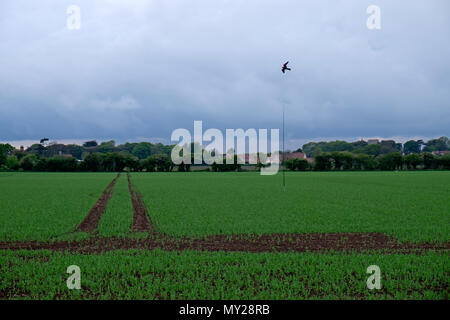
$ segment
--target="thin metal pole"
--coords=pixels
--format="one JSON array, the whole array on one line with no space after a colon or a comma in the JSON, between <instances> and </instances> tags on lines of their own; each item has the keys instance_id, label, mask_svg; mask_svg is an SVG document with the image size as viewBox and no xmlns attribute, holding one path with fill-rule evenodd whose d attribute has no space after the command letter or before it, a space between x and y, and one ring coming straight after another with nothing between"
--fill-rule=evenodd
<instances>
[{"instance_id":1,"label":"thin metal pole","mask_svg":"<svg viewBox=\"0 0 450 320\"><path fill-rule=\"evenodd\" d=\"M282 113L282 135L283 139L282 146L282 153L283 151L282 158L282 162L283 186L283 191L284 193L286 188L285 181L285 102L283 102Z\"/></svg>"}]
</instances>

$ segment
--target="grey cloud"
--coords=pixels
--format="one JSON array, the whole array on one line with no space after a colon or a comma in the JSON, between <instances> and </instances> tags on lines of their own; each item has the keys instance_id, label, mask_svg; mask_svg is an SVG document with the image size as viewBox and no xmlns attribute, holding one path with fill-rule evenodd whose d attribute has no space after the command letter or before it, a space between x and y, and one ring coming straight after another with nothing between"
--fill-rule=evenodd
<instances>
[{"instance_id":1,"label":"grey cloud","mask_svg":"<svg viewBox=\"0 0 450 320\"><path fill-rule=\"evenodd\" d=\"M443 0L420 1L377 1L382 13L382 29L374 32L366 28L366 8L374 1L218 0L86 1L39 1L7 0L0 3L0 140L31 139L45 135L58 139L89 137L124 139L138 137L169 139L172 130L182 127L191 129L194 120L203 120L205 127L230 128L277 128L281 122L281 104L286 102L288 139L295 141L320 137L427 136L449 135L450 111L449 73L450 69L449 4ZM81 29L71 31L66 28L66 8L71 3L81 7ZM294 71L283 76L280 71L281 64L288 59Z\"/></svg>"}]
</instances>

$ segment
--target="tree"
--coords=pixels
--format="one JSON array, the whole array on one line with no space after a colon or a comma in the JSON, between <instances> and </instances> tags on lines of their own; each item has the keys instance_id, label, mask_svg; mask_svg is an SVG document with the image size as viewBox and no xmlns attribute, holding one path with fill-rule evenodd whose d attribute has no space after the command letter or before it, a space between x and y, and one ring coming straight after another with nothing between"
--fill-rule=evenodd
<instances>
[{"instance_id":1,"label":"tree","mask_svg":"<svg viewBox=\"0 0 450 320\"><path fill-rule=\"evenodd\" d=\"M96 147L98 145L97 141L93 140L89 141L86 141L83 145L83 147L88 148L92 147Z\"/></svg>"},{"instance_id":2,"label":"tree","mask_svg":"<svg viewBox=\"0 0 450 320\"><path fill-rule=\"evenodd\" d=\"M354 158L353 154L349 152L342 152L341 155L342 169L345 170L352 170L353 166L353 162Z\"/></svg>"},{"instance_id":3,"label":"tree","mask_svg":"<svg viewBox=\"0 0 450 320\"><path fill-rule=\"evenodd\" d=\"M46 161L46 165L47 167L45 171L58 172L72 172L77 171L78 167L78 162L76 161L78 160L73 157L56 156L54 157L48 158Z\"/></svg>"},{"instance_id":4,"label":"tree","mask_svg":"<svg viewBox=\"0 0 450 320\"><path fill-rule=\"evenodd\" d=\"M162 143L159 143L155 144L150 144L152 148L152 154L165 154L169 156L171 155L171 152L173 148L175 145L163 145Z\"/></svg>"},{"instance_id":5,"label":"tree","mask_svg":"<svg viewBox=\"0 0 450 320\"><path fill-rule=\"evenodd\" d=\"M336 151L341 151L339 152L348 151L353 151L354 147L352 144L345 141L335 140L337 141L328 142L325 149L324 150L322 146L322 150L331 152Z\"/></svg>"},{"instance_id":6,"label":"tree","mask_svg":"<svg viewBox=\"0 0 450 320\"><path fill-rule=\"evenodd\" d=\"M296 170L294 162L294 159L289 159L285 161L285 165L288 170L294 171Z\"/></svg>"},{"instance_id":7,"label":"tree","mask_svg":"<svg viewBox=\"0 0 450 320\"><path fill-rule=\"evenodd\" d=\"M234 155L233 159L233 163L229 164L226 163L226 155L224 155L222 164L217 164L215 161L212 165L211 170L217 172L237 171L240 171L241 169L241 164L237 163L238 157L237 155Z\"/></svg>"},{"instance_id":8,"label":"tree","mask_svg":"<svg viewBox=\"0 0 450 320\"><path fill-rule=\"evenodd\" d=\"M6 161L8 156L14 149L14 147L9 144L0 144L0 166L6 164Z\"/></svg>"},{"instance_id":9,"label":"tree","mask_svg":"<svg viewBox=\"0 0 450 320\"><path fill-rule=\"evenodd\" d=\"M86 156L86 158L84 159L82 168L85 170L94 172L103 171L102 155L98 153L94 153Z\"/></svg>"},{"instance_id":10,"label":"tree","mask_svg":"<svg viewBox=\"0 0 450 320\"><path fill-rule=\"evenodd\" d=\"M444 136L437 139L433 139L426 142L423 151L427 152L440 151L445 151L450 150L450 139Z\"/></svg>"},{"instance_id":11,"label":"tree","mask_svg":"<svg viewBox=\"0 0 450 320\"><path fill-rule=\"evenodd\" d=\"M303 145L303 152L309 157L314 156L314 157L323 152L334 152L338 151L342 152L345 151L352 152L355 148L354 144L345 141L335 140L337 141L325 142L311 142Z\"/></svg>"},{"instance_id":12,"label":"tree","mask_svg":"<svg viewBox=\"0 0 450 320\"><path fill-rule=\"evenodd\" d=\"M6 160L6 166L11 170L15 170L19 169L19 162L18 158L14 155L10 155Z\"/></svg>"},{"instance_id":13,"label":"tree","mask_svg":"<svg viewBox=\"0 0 450 320\"><path fill-rule=\"evenodd\" d=\"M380 144L369 144L365 147L364 148L362 153L364 153L370 155L377 156L381 154L382 153L381 146Z\"/></svg>"},{"instance_id":14,"label":"tree","mask_svg":"<svg viewBox=\"0 0 450 320\"><path fill-rule=\"evenodd\" d=\"M20 168L21 168L25 171L32 171L38 162L39 158L37 154L28 154L28 155L22 158L19 163Z\"/></svg>"},{"instance_id":15,"label":"tree","mask_svg":"<svg viewBox=\"0 0 450 320\"><path fill-rule=\"evenodd\" d=\"M47 160L47 158L40 158L36 164L33 169L34 171L43 172L48 171Z\"/></svg>"},{"instance_id":16,"label":"tree","mask_svg":"<svg viewBox=\"0 0 450 320\"><path fill-rule=\"evenodd\" d=\"M306 171L309 167L309 163L304 159L300 159L296 158L294 159L289 159L285 161L286 167L288 170L297 171Z\"/></svg>"},{"instance_id":17,"label":"tree","mask_svg":"<svg viewBox=\"0 0 450 320\"><path fill-rule=\"evenodd\" d=\"M359 154L354 157L353 166L354 170L374 170L377 168L377 164L375 160L374 156L369 155L365 154Z\"/></svg>"},{"instance_id":18,"label":"tree","mask_svg":"<svg viewBox=\"0 0 450 320\"><path fill-rule=\"evenodd\" d=\"M331 153L322 153L318 155L317 155L314 160L315 160L314 170L320 171L324 171L331 170L332 166L332 158L330 154Z\"/></svg>"},{"instance_id":19,"label":"tree","mask_svg":"<svg viewBox=\"0 0 450 320\"><path fill-rule=\"evenodd\" d=\"M156 171L154 170L161 172L168 171L172 171L174 167L174 164L170 158L167 154L156 154L148 157L144 160L141 160L141 168L144 169L149 172Z\"/></svg>"},{"instance_id":20,"label":"tree","mask_svg":"<svg viewBox=\"0 0 450 320\"><path fill-rule=\"evenodd\" d=\"M111 141L103 142L96 148L97 152L103 153L107 153L114 152L115 150L115 141L113 140L109 140Z\"/></svg>"},{"instance_id":21,"label":"tree","mask_svg":"<svg viewBox=\"0 0 450 320\"><path fill-rule=\"evenodd\" d=\"M104 171L113 172L122 172L125 167L125 158L122 154L118 153L109 152L101 155L102 166Z\"/></svg>"},{"instance_id":22,"label":"tree","mask_svg":"<svg viewBox=\"0 0 450 320\"><path fill-rule=\"evenodd\" d=\"M351 153L347 152L332 152L330 155L334 163L334 170L351 170L353 165L353 156Z\"/></svg>"},{"instance_id":23,"label":"tree","mask_svg":"<svg viewBox=\"0 0 450 320\"><path fill-rule=\"evenodd\" d=\"M415 153L410 153L403 158L406 165L408 169L416 169L416 167L422 163L422 159L423 159L419 154Z\"/></svg>"},{"instance_id":24,"label":"tree","mask_svg":"<svg viewBox=\"0 0 450 320\"><path fill-rule=\"evenodd\" d=\"M156 167L156 165L155 160L149 157L140 161L140 167L143 171L144 170L148 172L152 172L155 171Z\"/></svg>"},{"instance_id":25,"label":"tree","mask_svg":"<svg viewBox=\"0 0 450 320\"><path fill-rule=\"evenodd\" d=\"M149 159L151 159L156 166L156 170L161 172L166 171L172 171L174 166L174 165L170 158L167 154L156 154L149 157Z\"/></svg>"},{"instance_id":26,"label":"tree","mask_svg":"<svg viewBox=\"0 0 450 320\"><path fill-rule=\"evenodd\" d=\"M437 159L439 166L443 168L443 169L450 170L450 153L448 153L446 154L441 156L437 158Z\"/></svg>"},{"instance_id":27,"label":"tree","mask_svg":"<svg viewBox=\"0 0 450 320\"><path fill-rule=\"evenodd\" d=\"M80 146L75 144L69 144L71 145L66 145L64 149L64 153L69 154L70 154L75 158L79 160L81 160L82 159L83 147Z\"/></svg>"},{"instance_id":28,"label":"tree","mask_svg":"<svg viewBox=\"0 0 450 320\"><path fill-rule=\"evenodd\" d=\"M401 169L402 163L402 157L401 153L397 152L387 153L389 154L380 155L378 158L379 164L379 168L382 170L394 170Z\"/></svg>"},{"instance_id":29,"label":"tree","mask_svg":"<svg viewBox=\"0 0 450 320\"><path fill-rule=\"evenodd\" d=\"M190 164L184 164L183 160L180 165L178 167L178 171L181 172L186 172L190 171ZM215 162L214 163L215 165Z\"/></svg>"},{"instance_id":30,"label":"tree","mask_svg":"<svg viewBox=\"0 0 450 320\"><path fill-rule=\"evenodd\" d=\"M130 154L123 154L124 159L123 159L125 166L128 170L129 171L138 171L140 166L139 160L138 158L133 156Z\"/></svg>"},{"instance_id":31,"label":"tree","mask_svg":"<svg viewBox=\"0 0 450 320\"><path fill-rule=\"evenodd\" d=\"M132 155L136 156L139 159L145 159L152 155L152 144L151 144L147 142L142 142L138 144L134 146L134 147L132 150Z\"/></svg>"},{"instance_id":32,"label":"tree","mask_svg":"<svg viewBox=\"0 0 450 320\"><path fill-rule=\"evenodd\" d=\"M358 141L351 143L354 147L355 148L364 147L368 145L368 143L366 141L362 140L358 140Z\"/></svg>"},{"instance_id":33,"label":"tree","mask_svg":"<svg viewBox=\"0 0 450 320\"><path fill-rule=\"evenodd\" d=\"M342 162L341 153L339 152L332 152L330 155L332 163L332 166L334 170L341 170L342 168Z\"/></svg>"},{"instance_id":34,"label":"tree","mask_svg":"<svg viewBox=\"0 0 450 320\"><path fill-rule=\"evenodd\" d=\"M42 155L46 149L43 145L39 144L34 144L27 148L26 151L28 153L32 153L40 155Z\"/></svg>"},{"instance_id":35,"label":"tree","mask_svg":"<svg viewBox=\"0 0 450 320\"><path fill-rule=\"evenodd\" d=\"M422 155L424 167L424 169L435 169L437 165L436 162L435 156L432 154L428 152L424 152Z\"/></svg>"},{"instance_id":36,"label":"tree","mask_svg":"<svg viewBox=\"0 0 450 320\"><path fill-rule=\"evenodd\" d=\"M314 142L310 142L306 144L304 144L302 148L304 153L309 157L312 157L314 155L314 151L320 146L317 145L319 144Z\"/></svg>"},{"instance_id":37,"label":"tree","mask_svg":"<svg viewBox=\"0 0 450 320\"><path fill-rule=\"evenodd\" d=\"M412 140L410 140L406 142L405 143L403 146L403 152L407 155L413 153L419 154L421 151L421 147L423 143L423 141L421 140L416 140L418 141Z\"/></svg>"},{"instance_id":38,"label":"tree","mask_svg":"<svg viewBox=\"0 0 450 320\"><path fill-rule=\"evenodd\" d=\"M116 147L116 150L120 152L124 152L126 151L130 154L132 154L132 151L135 146L139 144L137 143L128 143L127 141L127 143L120 145Z\"/></svg>"},{"instance_id":39,"label":"tree","mask_svg":"<svg viewBox=\"0 0 450 320\"><path fill-rule=\"evenodd\" d=\"M380 154L386 154L401 151L401 147L400 145L400 150L398 149L396 144L394 143L393 145L389 144L381 145L380 143Z\"/></svg>"},{"instance_id":40,"label":"tree","mask_svg":"<svg viewBox=\"0 0 450 320\"><path fill-rule=\"evenodd\" d=\"M45 157L51 157L65 153L65 145L63 144L58 144L54 143L54 144L49 145L40 154Z\"/></svg>"}]
</instances>

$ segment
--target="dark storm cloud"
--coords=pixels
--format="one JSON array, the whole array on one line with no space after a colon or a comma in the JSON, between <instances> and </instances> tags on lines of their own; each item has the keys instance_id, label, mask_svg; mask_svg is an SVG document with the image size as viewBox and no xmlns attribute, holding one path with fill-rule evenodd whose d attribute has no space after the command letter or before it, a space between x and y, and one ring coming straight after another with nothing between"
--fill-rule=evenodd
<instances>
[{"instance_id":1,"label":"dark storm cloud","mask_svg":"<svg viewBox=\"0 0 450 320\"><path fill-rule=\"evenodd\" d=\"M80 1L7 1L0 3L0 140L17 140L48 136L58 139L90 137L124 139L138 137L169 139L172 130L180 127L192 129L194 120L203 120L205 128L275 128L281 125L281 103L286 103L288 136L293 141L320 137L417 136L449 135L450 111L449 75L450 67L449 19L450 5L445 1L326 1L222 0ZM366 26L366 8L372 4L381 6L381 30L368 30ZM81 30L66 29L67 7L70 3L81 7ZM293 71L284 75L280 71L281 64L288 60Z\"/></svg>"}]
</instances>

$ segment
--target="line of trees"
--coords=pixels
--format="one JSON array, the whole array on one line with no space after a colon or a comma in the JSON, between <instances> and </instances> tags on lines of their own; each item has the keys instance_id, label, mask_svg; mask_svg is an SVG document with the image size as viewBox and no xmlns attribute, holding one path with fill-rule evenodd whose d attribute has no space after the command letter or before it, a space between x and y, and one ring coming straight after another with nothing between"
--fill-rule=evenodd
<instances>
[{"instance_id":1,"label":"line of trees","mask_svg":"<svg viewBox=\"0 0 450 320\"><path fill-rule=\"evenodd\" d=\"M310 169L311 167L307 160L303 159L289 159L285 161L285 165L286 169L293 171L305 171Z\"/></svg>"},{"instance_id":2,"label":"line of trees","mask_svg":"<svg viewBox=\"0 0 450 320\"><path fill-rule=\"evenodd\" d=\"M326 152L350 152L354 154L363 154L375 156L396 152L400 152L404 154L416 153L419 154L423 152L446 151L450 150L450 139L444 136L439 138L430 140L425 142L422 140L409 140L403 144L395 142L394 140L368 141L361 140L353 142L340 141L340 140L328 142L310 142L303 145L302 150L308 157L315 157L320 154Z\"/></svg>"},{"instance_id":3,"label":"line of trees","mask_svg":"<svg viewBox=\"0 0 450 320\"><path fill-rule=\"evenodd\" d=\"M377 156L362 154L353 154L349 152L327 152L316 155L314 164L309 164L305 159L290 159L286 161L286 169L296 171L304 171L308 170L323 171L331 171L370 170L406 170L429 169L441 169L450 170L450 153L440 156L436 156L429 152L425 152L420 154L414 153L403 155L399 152L395 152L384 154Z\"/></svg>"},{"instance_id":4,"label":"line of trees","mask_svg":"<svg viewBox=\"0 0 450 320\"><path fill-rule=\"evenodd\" d=\"M170 157L174 145L153 144L148 142L134 143L127 143L117 146L114 141L103 142L99 144L95 141L87 141L82 146L52 143L48 144L35 144L25 150L18 150L8 144L0 144L0 171L18 170L23 171L73 171L114 172L126 170L133 171L171 171L175 170L185 172L191 170L191 165L182 163L176 167ZM376 142L359 141L351 143L343 141L321 142L313 142L305 144L298 152L303 151L307 156L314 155L314 163L310 163L304 159L290 159L285 162L285 166L288 170L299 171L314 170L318 171L335 170L404 170L427 169L450 169L449 162L450 153L445 154L450 148L450 141L446 136L424 142L420 140L411 140L402 145L391 140ZM242 165L237 162L237 155L234 164L227 164L225 160L220 164L215 163L203 170L220 171L240 171ZM191 163L193 163L193 157L194 144L191 144ZM265 165L258 161L257 169Z\"/></svg>"},{"instance_id":5,"label":"line of trees","mask_svg":"<svg viewBox=\"0 0 450 320\"><path fill-rule=\"evenodd\" d=\"M140 160L145 159L152 155L159 154L165 154L169 155L174 145L164 145L160 143L155 144L147 142L133 143L125 143L120 145L116 145L114 140L98 143L94 140L85 142L83 145L69 144L70 145L59 144L55 142L51 142L47 145L41 144L33 144L22 153L25 155L31 153L47 158L57 156L63 154L69 154L73 157L79 160L85 159L89 154L100 153L106 154L107 153L120 153L134 156Z\"/></svg>"},{"instance_id":6,"label":"line of trees","mask_svg":"<svg viewBox=\"0 0 450 320\"><path fill-rule=\"evenodd\" d=\"M110 172L122 171L126 169L132 171L169 171L173 170L174 166L170 159L170 155L173 145L164 145L160 143L154 144L148 142L132 143L127 143L116 146L114 140L98 143L93 140L84 143L83 145L50 143L46 145L44 143L34 144L25 150L17 150L12 146L8 144L0 144L0 171L18 170L21 171L60 171L64 172L77 171Z\"/></svg>"},{"instance_id":7,"label":"line of trees","mask_svg":"<svg viewBox=\"0 0 450 320\"><path fill-rule=\"evenodd\" d=\"M80 161L73 157L61 156L56 156L48 158L41 157L36 154L29 154L23 157L19 160L16 155L10 155L0 166L0 171L8 171L12 170L17 171L59 172L75 172L79 171L100 172L118 172L126 170L129 171L146 171L150 172L157 171L173 171L174 165L169 156L165 154L156 154L140 160L136 157L126 154L110 152L112 153L95 153L87 155L84 161Z\"/></svg>"},{"instance_id":8,"label":"line of trees","mask_svg":"<svg viewBox=\"0 0 450 320\"><path fill-rule=\"evenodd\" d=\"M217 164L216 162L213 162L211 166L212 171L217 172L221 172L240 171L241 169L241 164L238 163L238 158L236 154L234 157L234 160L232 164L227 164L226 161L226 157L224 156L221 164ZM258 164L260 164L259 161Z\"/></svg>"},{"instance_id":9,"label":"line of trees","mask_svg":"<svg viewBox=\"0 0 450 320\"><path fill-rule=\"evenodd\" d=\"M186 172L191 170L191 165L182 163L177 166L173 163L170 156L172 148L165 145L163 149L160 144L153 145L149 143L127 143L117 147L122 151L103 152L109 150L114 150L114 145L113 141L98 145L95 141L88 141L83 146L83 150L95 150L99 151L98 146L104 151L100 152L88 153L84 152L81 160L68 154L61 154L71 149L73 145L61 145L57 144L46 147L42 145L33 145L25 151L16 150L8 144L4 145L0 144L0 171L19 170L17 171L62 172L84 171L97 172L140 171L152 172L156 171L163 172L173 171L176 166L178 171ZM212 163L210 170L219 172L230 171L240 171L241 165L237 163L237 156L235 156L235 164L227 164L225 160L223 164ZM194 144L191 144L191 163L194 163ZM47 155L55 153L59 155L51 156ZM162 150L165 153L154 153ZM104 146L109 145L109 149ZM202 166L206 165L203 161Z\"/></svg>"}]
</instances>

